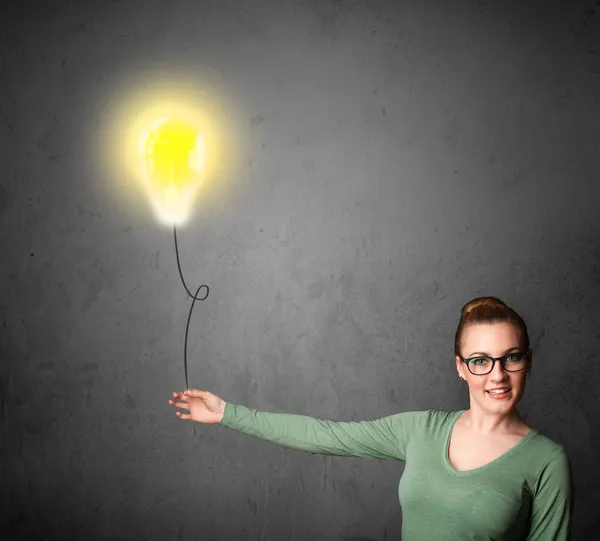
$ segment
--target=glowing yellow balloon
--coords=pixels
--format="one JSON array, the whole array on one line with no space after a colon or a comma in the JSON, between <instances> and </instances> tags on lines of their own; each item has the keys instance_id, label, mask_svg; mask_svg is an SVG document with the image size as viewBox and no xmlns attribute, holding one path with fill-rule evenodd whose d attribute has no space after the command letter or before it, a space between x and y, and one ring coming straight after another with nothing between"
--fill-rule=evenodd
<instances>
[{"instance_id":1,"label":"glowing yellow balloon","mask_svg":"<svg viewBox=\"0 0 600 541\"><path fill-rule=\"evenodd\" d=\"M202 136L192 122L176 117L156 120L151 122L150 129L141 131L139 156L141 160L141 170L151 201L158 216L166 223L180 224L188 217L194 197L201 180L200 173L204 163L204 142Z\"/></svg>"},{"instance_id":2,"label":"glowing yellow balloon","mask_svg":"<svg viewBox=\"0 0 600 541\"><path fill-rule=\"evenodd\" d=\"M204 144L202 136L194 125L188 121L178 118L171 118L154 121L149 132L142 132L141 144L144 148L143 153L144 157L143 172L151 198L158 212L164 220L174 223L180 223L187 216L194 193L200 181L199 175L204 162Z\"/></svg>"}]
</instances>

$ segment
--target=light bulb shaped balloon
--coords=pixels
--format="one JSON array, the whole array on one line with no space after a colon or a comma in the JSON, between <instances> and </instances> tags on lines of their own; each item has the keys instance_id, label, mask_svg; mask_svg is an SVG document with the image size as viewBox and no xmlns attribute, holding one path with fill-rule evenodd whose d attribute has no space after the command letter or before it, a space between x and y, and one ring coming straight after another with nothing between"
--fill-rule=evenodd
<instances>
[{"instance_id":1,"label":"light bulb shaped balloon","mask_svg":"<svg viewBox=\"0 0 600 541\"><path fill-rule=\"evenodd\" d=\"M189 216L195 195L201 183L201 172L204 161L204 145L202 136L194 124L180 117L159 119L152 123L149 131L143 131L140 142L140 158L142 158L142 171L150 201L159 219L168 224L181 225Z\"/></svg>"}]
</instances>

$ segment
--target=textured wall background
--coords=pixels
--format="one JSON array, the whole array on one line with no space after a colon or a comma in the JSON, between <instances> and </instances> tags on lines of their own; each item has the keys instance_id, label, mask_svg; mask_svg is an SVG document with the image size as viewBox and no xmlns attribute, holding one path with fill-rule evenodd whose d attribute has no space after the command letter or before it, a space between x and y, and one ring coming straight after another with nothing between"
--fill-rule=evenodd
<instances>
[{"instance_id":1,"label":"textured wall background","mask_svg":"<svg viewBox=\"0 0 600 541\"><path fill-rule=\"evenodd\" d=\"M520 410L534 427L564 445L572 458L576 487L574 540L599 529L599 342L600 2L385 1L168 1L3 3L1 16L0 99L0 215L1 539L352 540L398 539L402 522L396 489L404 464L311 455L279 447L223 428L180 421L167 403L173 390L184 390L183 339L190 301L179 280L171 231L157 224L147 205L136 206L114 187L128 184L100 151L107 123L127 95L170 78L186 79L199 95L217 96L232 131L230 159L192 219L179 236L183 270L190 287L208 283L212 294L194 308L189 345L189 384L252 408L341 420L373 419L404 410L468 408L468 396L454 369L453 338L462 305L476 295L498 295L529 323L535 366Z\"/></svg>"}]
</instances>

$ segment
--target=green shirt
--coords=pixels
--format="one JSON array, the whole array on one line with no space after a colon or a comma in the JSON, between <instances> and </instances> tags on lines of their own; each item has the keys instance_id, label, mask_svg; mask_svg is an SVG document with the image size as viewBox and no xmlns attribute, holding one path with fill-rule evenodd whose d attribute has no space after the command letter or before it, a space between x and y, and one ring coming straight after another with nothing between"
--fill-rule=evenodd
<instances>
[{"instance_id":1,"label":"green shirt","mask_svg":"<svg viewBox=\"0 0 600 541\"><path fill-rule=\"evenodd\" d=\"M563 447L533 429L508 451L490 463L470 471L457 471L450 464L447 451L451 430L463 410L451 412L433 410L402 412L371 421L349 422L322 420L308 416L252 410L240 405L226 403L222 424L242 433L300 451L318 454L405 461L405 468L400 480L398 493L402 512L402 541L567 541L570 533L572 484L568 457Z\"/></svg>"}]
</instances>

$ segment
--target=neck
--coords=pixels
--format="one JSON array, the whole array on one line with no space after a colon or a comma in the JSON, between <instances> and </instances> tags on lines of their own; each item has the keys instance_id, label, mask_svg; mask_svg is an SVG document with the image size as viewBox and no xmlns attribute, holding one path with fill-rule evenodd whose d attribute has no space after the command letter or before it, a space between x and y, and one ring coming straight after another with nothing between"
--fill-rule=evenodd
<instances>
[{"instance_id":1,"label":"neck","mask_svg":"<svg viewBox=\"0 0 600 541\"><path fill-rule=\"evenodd\" d=\"M471 408L465 412L464 417L465 427L475 433L482 435L491 435L501 433L510 432L523 423L518 410L514 408L503 414L498 414L487 412L479 408Z\"/></svg>"}]
</instances>

